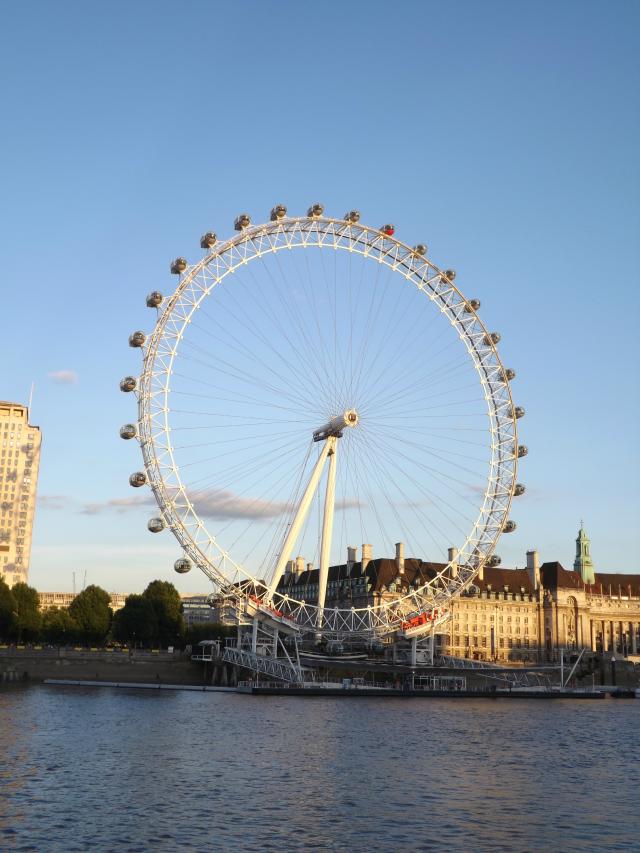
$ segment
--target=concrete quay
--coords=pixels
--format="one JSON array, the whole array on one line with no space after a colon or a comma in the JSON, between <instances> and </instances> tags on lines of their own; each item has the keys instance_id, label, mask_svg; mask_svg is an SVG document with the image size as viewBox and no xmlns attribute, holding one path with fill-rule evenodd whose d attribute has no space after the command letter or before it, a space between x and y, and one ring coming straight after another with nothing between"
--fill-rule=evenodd
<instances>
[{"instance_id":1,"label":"concrete quay","mask_svg":"<svg viewBox=\"0 0 640 853\"><path fill-rule=\"evenodd\" d=\"M196 686L213 685L236 687L237 679L236 668L218 661L204 666L200 663L192 661L190 655L177 651L171 654L165 650L133 650L123 649L22 647L11 646L0 648L0 683L12 683L24 681L68 680L118 683L192 685Z\"/></svg>"}]
</instances>

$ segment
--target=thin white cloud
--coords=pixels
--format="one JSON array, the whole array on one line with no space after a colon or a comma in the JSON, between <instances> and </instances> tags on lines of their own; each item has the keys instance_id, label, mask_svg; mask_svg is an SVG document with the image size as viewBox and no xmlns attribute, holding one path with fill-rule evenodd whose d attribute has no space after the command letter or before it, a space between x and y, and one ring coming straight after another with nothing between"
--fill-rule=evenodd
<instances>
[{"instance_id":1,"label":"thin white cloud","mask_svg":"<svg viewBox=\"0 0 640 853\"><path fill-rule=\"evenodd\" d=\"M37 500L40 507L47 510L62 510L69 506L71 502L71 497L64 495L40 495Z\"/></svg>"},{"instance_id":2,"label":"thin white cloud","mask_svg":"<svg viewBox=\"0 0 640 853\"><path fill-rule=\"evenodd\" d=\"M49 372L47 375L54 383L67 385L70 384L76 384L78 381L78 375L76 371L67 369L68 370L61 370Z\"/></svg>"},{"instance_id":3,"label":"thin white cloud","mask_svg":"<svg viewBox=\"0 0 640 853\"><path fill-rule=\"evenodd\" d=\"M190 493L190 498L198 514L208 518L223 519L237 519L264 520L280 516L287 510L287 504L283 502L272 502L251 498L243 498L228 490L213 490Z\"/></svg>"},{"instance_id":4,"label":"thin white cloud","mask_svg":"<svg viewBox=\"0 0 640 853\"><path fill-rule=\"evenodd\" d=\"M152 496L134 496L126 498L118 498L105 501L99 501L86 503L80 511L81 514L92 515L97 515L106 512L113 511L117 513L122 514L135 507L153 505L155 502Z\"/></svg>"},{"instance_id":5,"label":"thin white cloud","mask_svg":"<svg viewBox=\"0 0 640 853\"><path fill-rule=\"evenodd\" d=\"M237 519L244 519L257 521L273 519L281 516L291 507L285 502L272 502L250 497L241 497L231 491L212 489L208 490L190 492L189 497L198 515L202 517L220 520ZM156 502L153 495L147 494L86 503L80 511L83 515L98 515L104 513L114 513L123 514L138 507L156 507ZM335 511L343 511L358 508L365 505L355 499L336 500Z\"/></svg>"},{"instance_id":6,"label":"thin white cloud","mask_svg":"<svg viewBox=\"0 0 640 853\"><path fill-rule=\"evenodd\" d=\"M361 509L366 508L367 505L359 500L354 498L345 498L347 499L335 500L335 511L344 511L352 509Z\"/></svg>"}]
</instances>

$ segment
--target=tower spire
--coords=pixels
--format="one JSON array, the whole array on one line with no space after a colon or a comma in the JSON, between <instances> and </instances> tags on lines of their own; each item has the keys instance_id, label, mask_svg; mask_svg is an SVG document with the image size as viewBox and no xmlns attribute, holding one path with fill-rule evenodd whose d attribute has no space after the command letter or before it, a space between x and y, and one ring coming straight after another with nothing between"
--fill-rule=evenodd
<instances>
[{"instance_id":1,"label":"tower spire","mask_svg":"<svg viewBox=\"0 0 640 853\"><path fill-rule=\"evenodd\" d=\"M574 562L574 571L579 572L584 583L595 584L595 578L594 569L590 553L590 541L584 528L584 523L581 519L580 528L576 541L576 554Z\"/></svg>"}]
</instances>

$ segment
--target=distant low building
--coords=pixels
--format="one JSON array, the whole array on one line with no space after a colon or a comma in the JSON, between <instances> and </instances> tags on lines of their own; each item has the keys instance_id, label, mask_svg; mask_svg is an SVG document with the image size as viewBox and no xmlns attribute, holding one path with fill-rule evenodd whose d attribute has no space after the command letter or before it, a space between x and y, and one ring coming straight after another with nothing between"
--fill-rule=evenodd
<instances>
[{"instance_id":1,"label":"distant low building","mask_svg":"<svg viewBox=\"0 0 640 853\"><path fill-rule=\"evenodd\" d=\"M71 603L78 594L67 592L38 592L40 607L42 611L55 607L64 608L68 608ZM128 595L120 593L109 593L110 597L110 607L114 612L122 608Z\"/></svg>"},{"instance_id":2,"label":"distant low building","mask_svg":"<svg viewBox=\"0 0 640 853\"><path fill-rule=\"evenodd\" d=\"M236 611L228 599L218 598L209 604L210 596L205 594L182 596L183 608L183 616L187 626L206 623L220 623L226 625L237 625Z\"/></svg>"},{"instance_id":3,"label":"distant low building","mask_svg":"<svg viewBox=\"0 0 640 853\"><path fill-rule=\"evenodd\" d=\"M221 600L217 606L211 606L208 602L209 598L208 594L182 594L183 614L186 624L189 625L216 622L226 624L235 624L235 611L229 603ZM39 592L40 607L43 611L53 607L68 608L77 593L67 592ZM110 606L115 613L124 606L128 594L112 592L110 596Z\"/></svg>"}]
</instances>

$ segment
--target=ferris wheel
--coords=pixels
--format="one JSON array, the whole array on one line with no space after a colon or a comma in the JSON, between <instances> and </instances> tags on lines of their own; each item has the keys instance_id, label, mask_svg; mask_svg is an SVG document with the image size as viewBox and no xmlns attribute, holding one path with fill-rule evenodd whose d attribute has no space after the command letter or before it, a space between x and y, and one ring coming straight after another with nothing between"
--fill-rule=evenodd
<instances>
[{"instance_id":1,"label":"ferris wheel","mask_svg":"<svg viewBox=\"0 0 640 853\"><path fill-rule=\"evenodd\" d=\"M513 404L510 385L516 374L502 365L496 346L501 336L488 330L478 316L480 301L466 298L454 283L455 271L436 267L422 243L411 247L396 238L392 224L374 228L361 224L358 210L333 219L316 203L301 217L290 216L283 205L274 206L268 222L254 225L245 213L235 220L235 236L220 242L212 231L201 237L202 258L193 265L178 257L170 266L179 283L169 298L153 290L145 302L158 313L152 333L134 332L128 342L143 352L142 373L122 379L120 389L138 397L138 422L121 427L121 437L139 441L145 468L129 477L132 487L150 486L160 511L147 525L153 534L170 528L184 552L174 566L179 574L197 567L250 617L270 620L286 629L315 636L386 635L445 613L449 601L468 587L483 566L500 564L494 550L500 534L516 529L508 514L512 499L525 491L516 481L518 460L528 452L517 440L517 421L525 411ZM367 564L376 560L392 572L382 595L369 594ZM397 573L389 557L395 544ZM361 560L352 543L362 543Z\"/></svg>"}]
</instances>

